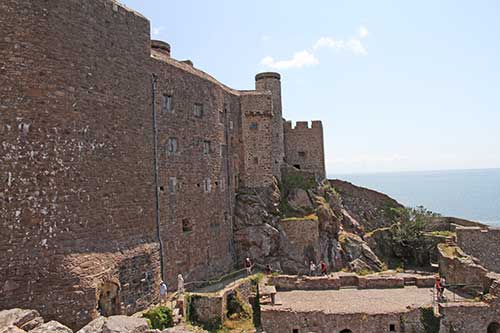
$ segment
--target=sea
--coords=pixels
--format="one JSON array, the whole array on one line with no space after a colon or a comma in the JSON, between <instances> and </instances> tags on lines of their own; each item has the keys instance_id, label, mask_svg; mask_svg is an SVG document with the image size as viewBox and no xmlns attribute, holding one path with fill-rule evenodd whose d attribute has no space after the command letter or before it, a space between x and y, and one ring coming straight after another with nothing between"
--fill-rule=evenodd
<instances>
[{"instance_id":1,"label":"sea","mask_svg":"<svg viewBox=\"0 0 500 333\"><path fill-rule=\"evenodd\" d=\"M395 199L402 204L409 207L423 206L432 211L445 216L457 217L484 223L496 227L500 227L500 169L476 169L470 170L423 171L413 172L374 173L356 174L330 174L329 178L345 180L357 185L375 190L386 194Z\"/></svg>"}]
</instances>

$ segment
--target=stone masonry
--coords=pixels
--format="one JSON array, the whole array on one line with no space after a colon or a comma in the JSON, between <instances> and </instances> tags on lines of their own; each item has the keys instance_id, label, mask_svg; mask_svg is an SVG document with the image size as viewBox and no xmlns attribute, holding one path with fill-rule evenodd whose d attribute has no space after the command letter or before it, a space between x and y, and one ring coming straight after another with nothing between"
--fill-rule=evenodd
<instances>
[{"instance_id":1,"label":"stone masonry","mask_svg":"<svg viewBox=\"0 0 500 333\"><path fill-rule=\"evenodd\" d=\"M457 245L466 253L478 259L482 266L489 270L500 273L500 228L490 228L485 229L477 227L456 227L457 239Z\"/></svg>"},{"instance_id":2,"label":"stone masonry","mask_svg":"<svg viewBox=\"0 0 500 333\"><path fill-rule=\"evenodd\" d=\"M274 72L256 75L256 90L242 91L229 88L193 66L193 62L173 60L169 44L150 40L150 23L146 18L112 0L40 0L34 1L4 0L0 4L0 226L0 308L24 307L36 309L48 320L54 319L74 328L80 327L100 314L130 314L146 307L157 299L159 280L164 279L172 286L178 273L182 273L187 281L207 279L229 271L234 265L233 213L236 193L241 189L266 187L280 176L281 167L285 161L325 177L321 122L314 122L308 131L283 130L280 75ZM311 152L301 145L301 140L308 143Z\"/></svg>"},{"instance_id":3,"label":"stone masonry","mask_svg":"<svg viewBox=\"0 0 500 333\"><path fill-rule=\"evenodd\" d=\"M312 121L311 128L308 127L308 122L298 121L294 129L290 120L284 123L284 134L285 160L288 164L292 165L299 169L313 172L321 178L325 178L325 164L323 138L323 129L321 121Z\"/></svg>"}]
</instances>

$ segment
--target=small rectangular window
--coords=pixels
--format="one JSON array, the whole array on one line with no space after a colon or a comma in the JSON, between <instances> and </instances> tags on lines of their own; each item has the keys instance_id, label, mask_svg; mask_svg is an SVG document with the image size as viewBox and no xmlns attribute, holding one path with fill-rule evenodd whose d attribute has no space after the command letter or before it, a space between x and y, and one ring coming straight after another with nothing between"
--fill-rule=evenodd
<instances>
[{"instance_id":1,"label":"small rectangular window","mask_svg":"<svg viewBox=\"0 0 500 333\"><path fill-rule=\"evenodd\" d=\"M233 128L233 121L229 121L229 129L232 130Z\"/></svg>"},{"instance_id":2,"label":"small rectangular window","mask_svg":"<svg viewBox=\"0 0 500 333\"><path fill-rule=\"evenodd\" d=\"M211 151L211 142L206 140L204 141L203 142L203 153L204 155L208 155Z\"/></svg>"},{"instance_id":3,"label":"small rectangular window","mask_svg":"<svg viewBox=\"0 0 500 333\"><path fill-rule=\"evenodd\" d=\"M258 128L258 123L254 122L252 122L249 127L251 130L257 130Z\"/></svg>"},{"instance_id":4,"label":"small rectangular window","mask_svg":"<svg viewBox=\"0 0 500 333\"><path fill-rule=\"evenodd\" d=\"M258 164L259 162L258 157L254 157L253 160L254 164Z\"/></svg>"},{"instance_id":5,"label":"small rectangular window","mask_svg":"<svg viewBox=\"0 0 500 333\"><path fill-rule=\"evenodd\" d=\"M204 192L206 193L210 193L211 191L211 182L210 178L205 178L203 183L204 187Z\"/></svg>"},{"instance_id":6,"label":"small rectangular window","mask_svg":"<svg viewBox=\"0 0 500 333\"><path fill-rule=\"evenodd\" d=\"M397 325L393 324L390 324L389 331L392 332L396 332L396 327L395 326Z\"/></svg>"},{"instance_id":7,"label":"small rectangular window","mask_svg":"<svg viewBox=\"0 0 500 333\"><path fill-rule=\"evenodd\" d=\"M163 95L162 108L163 112L173 112L172 105L172 96L170 95Z\"/></svg>"},{"instance_id":8,"label":"small rectangular window","mask_svg":"<svg viewBox=\"0 0 500 333\"><path fill-rule=\"evenodd\" d=\"M306 152L303 151L299 151L298 153L299 157L304 158L306 157Z\"/></svg>"},{"instance_id":9,"label":"small rectangular window","mask_svg":"<svg viewBox=\"0 0 500 333\"><path fill-rule=\"evenodd\" d=\"M193 228L192 224L189 219L183 219L182 222L182 231L186 233L189 232L190 232L194 229Z\"/></svg>"},{"instance_id":10,"label":"small rectangular window","mask_svg":"<svg viewBox=\"0 0 500 333\"><path fill-rule=\"evenodd\" d=\"M174 194L176 191L177 185L177 181L176 177L169 177L168 182L168 191L170 194Z\"/></svg>"},{"instance_id":11,"label":"small rectangular window","mask_svg":"<svg viewBox=\"0 0 500 333\"><path fill-rule=\"evenodd\" d=\"M176 154L178 149L177 138L169 138L167 142L167 148L166 146L167 155L174 155Z\"/></svg>"},{"instance_id":12,"label":"small rectangular window","mask_svg":"<svg viewBox=\"0 0 500 333\"><path fill-rule=\"evenodd\" d=\"M194 106L194 116L198 118L202 118L203 116L203 105L199 103L195 103Z\"/></svg>"}]
</instances>

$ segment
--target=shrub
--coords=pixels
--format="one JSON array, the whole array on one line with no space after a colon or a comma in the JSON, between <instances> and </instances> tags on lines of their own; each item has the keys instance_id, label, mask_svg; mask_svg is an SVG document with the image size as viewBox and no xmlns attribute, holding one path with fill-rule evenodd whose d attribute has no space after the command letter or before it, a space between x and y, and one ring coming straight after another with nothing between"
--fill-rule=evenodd
<instances>
[{"instance_id":1,"label":"shrub","mask_svg":"<svg viewBox=\"0 0 500 333\"><path fill-rule=\"evenodd\" d=\"M143 317L147 319L149 324L150 324L151 328L156 329L162 330L173 326L173 320L172 311L170 308L163 306L158 306L147 311L147 312L143 313Z\"/></svg>"},{"instance_id":2,"label":"shrub","mask_svg":"<svg viewBox=\"0 0 500 333\"><path fill-rule=\"evenodd\" d=\"M434 311L435 310L431 307L429 308L421 308L421 322L423 326L426 333L439 333L440 329L440 318L435 316Z\"/></svg>"}]
</instances>

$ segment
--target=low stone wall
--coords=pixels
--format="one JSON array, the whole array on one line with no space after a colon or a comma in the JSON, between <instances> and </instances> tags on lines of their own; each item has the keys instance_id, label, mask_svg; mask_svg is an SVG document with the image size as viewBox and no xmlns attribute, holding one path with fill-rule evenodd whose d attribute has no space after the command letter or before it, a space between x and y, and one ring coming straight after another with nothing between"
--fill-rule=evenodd
<instances>
[{"instance_id":1,"label":"low stone wall","mask_svg":"<svg viewBox=\"0 0 500 333\"><path fill-rule=\"evenodd\" d=\"M361 289L376 289L397 288L404 288L405 284L404 278L395 276L369 276L365 277L360 277L358 287Z\"/></svg>"},{"instance_id":2,"label":"low stone wall","mask_svg":"<svg viewBox=\"0 0 500 333\"><path fill-rule=\"evenodd\" d=\"M391 327L395 329L391 332L410 332L421 333L425 332L420 319L420 309L415 309L407 312L369 315L363 313L351 314L340 314L326 313L321 311L307 312L296 312L289 310L277 310L264 305L261 314L263 330L267 332L278 333L306 333L310 332L321 333L336 333L346 329L356 332L389 332Z\"/></svg>"},{"instance_id":3,"label":"low stone wall","mask_svg":"<svg viewBox=\"0 0 500 333\"><path fill-rule=\"evenodd\" d=\"M223 324L226 318L227 304L228 295L237 292L241 300L250 306L251 306L250 301L253 295L253 283L249 277L235 282L217 293L189 293L189 300L186 305L189 318L188 319L195 324L206 327L211 329L216 328Z\"/></svg>"},{"instance_id":4,"label":"low stone wall","mask_svg":"<svg viewBox=\"0 0 500 333\"><path fill-rule=\"evenodd\" d=\"M438 257L440 275L446 277L446 283L450 285L455 285L464 284L470 286L483 286L488 270L481 266L475 263L471 257L462 252L460 248L443 244L438 245L439 255L439 259Z\"/></svg>"},{"instance_id":5,"label":"low stone wall","mask_svg":"<svg viewBox=\"0 0 500 333\"><path fill-rule=\"evenodd\" d=\"M282 275L270 276L268 279L268 284L273 285L279 290L283 291L296 290L336 290L342 287L357 287L361 289L374 289L397 288L402 288L406 285L414 285L421 288L429 288L434 286L435 277L433 275L425 276L413 274L372 275L364 276L359 276L353 273L337 273L328 276L314 277L306 276Z\"/></svg>"}]
</instances>

